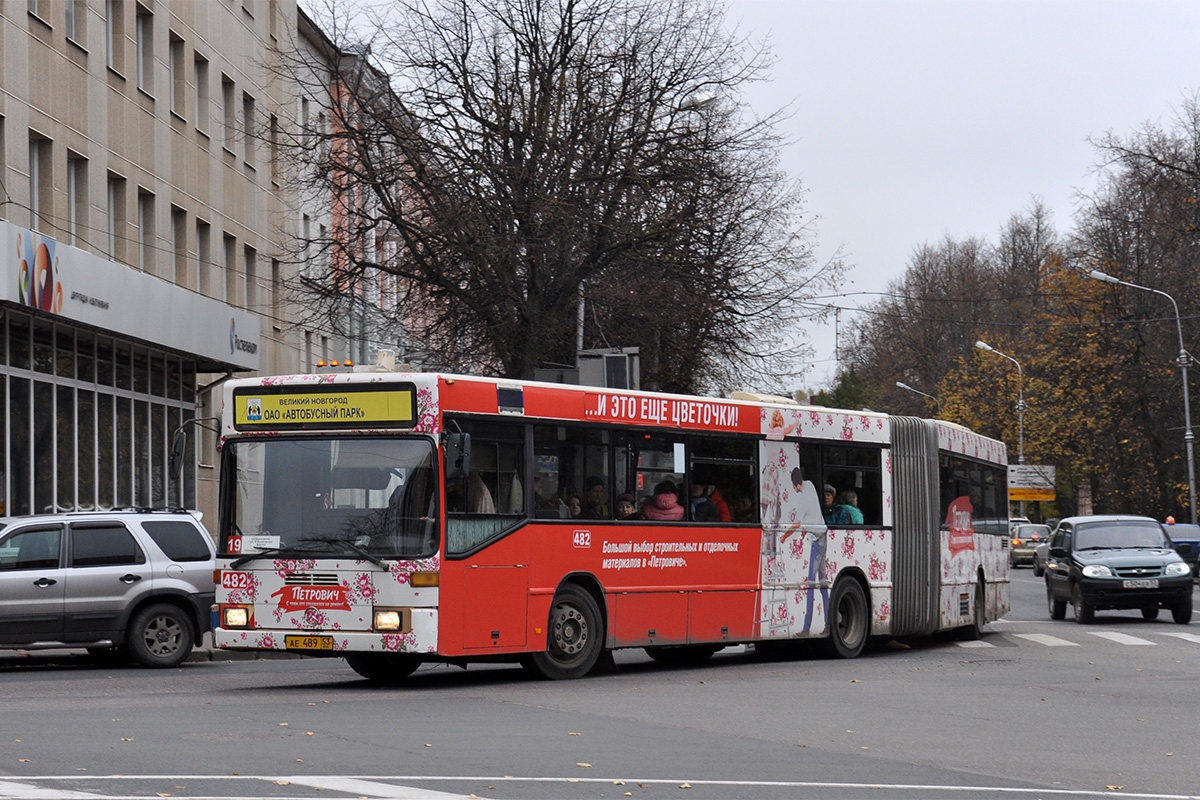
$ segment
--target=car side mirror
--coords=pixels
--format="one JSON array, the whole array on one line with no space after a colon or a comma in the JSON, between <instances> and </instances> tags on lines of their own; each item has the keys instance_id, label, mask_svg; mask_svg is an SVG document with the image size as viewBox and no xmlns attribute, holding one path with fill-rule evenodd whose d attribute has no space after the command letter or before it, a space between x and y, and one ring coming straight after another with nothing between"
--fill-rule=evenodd
<instances>
[{"instance_id":1,"label":"car side mirror","mask_svg":"<svg viewBox=\"0 0 1200 800\"><path fill-rule=\"evenodd\" d=\"M1066 549L1060 546L1052 546L1049 550L1049 555L1058 558L1064 558L1067 554Z\"/></svg>"}]
</instances>

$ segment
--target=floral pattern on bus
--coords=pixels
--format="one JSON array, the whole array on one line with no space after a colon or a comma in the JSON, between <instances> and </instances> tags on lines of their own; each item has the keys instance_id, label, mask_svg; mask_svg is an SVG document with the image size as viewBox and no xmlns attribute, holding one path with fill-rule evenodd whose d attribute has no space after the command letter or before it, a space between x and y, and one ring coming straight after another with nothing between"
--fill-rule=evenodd
<instances>
[{"instance_id":1,"label":"floral pattern on bus","mask_svg":"<svg viewBox=\"0 0 1200 800\"><path fill-rule=\"evenodd\" d=\"M1005 443L988 438L962 427L949 423L937 421L938 444L940 449L998 464L1007 464L1007 453Z\"/></svg>"},{"instance_id":2,"label":"floral pattern on bus","mask_svg":"<svg viewBox=\"0 0 1200 800\"><path fill-rule=\"evenodd\" d=\"M868 578L872 607L872 634L886 634L890 629L890 545L888 532L879 530L832 531L809 530L802 526L792 533L775 533L786 544L770 556L769 546L765 546L761 577L763 588L759 614L760 636L764 638L794 638L825 635L828 624L829 590L839 575L849 570L859 571Z\"/></svg>"},{"instance_id":3,"label":"floral pattern on bus","mask_svg":"<svg viewBox=\"0 0 1200 800\"><path fill-rule=\"evenodd\" d=\"M770 440L778 440L789 436L804 437L836 438L845 441L865 441L883 443L889 441L890 432L884 416L873 414L834 412L799 407L765 407L760 409L761 431Z\"/></svg>"}]
</instances>

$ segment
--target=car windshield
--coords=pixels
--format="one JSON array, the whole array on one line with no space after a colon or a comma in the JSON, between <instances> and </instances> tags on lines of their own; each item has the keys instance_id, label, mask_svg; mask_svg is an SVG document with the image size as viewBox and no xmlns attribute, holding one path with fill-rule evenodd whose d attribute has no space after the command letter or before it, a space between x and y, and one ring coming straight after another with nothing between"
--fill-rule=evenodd
<instances>
[{"instance_id":1,"label":"car windshield","mask_svg":"<svg viewBox=\"0 0 1200 800\"><path fill-rule=\"evenodd\" d=\"M1166 548L1170 546L1160 526L1154 521L1144 521L1115 520L1084 524L1076 528L1074 549L1078 550L1099 549L1143 548Z\"/></svg>"},{"instance_id":2,"label":"car windshield","mask_svg":"<svg viewBox=\"0 0 1200 800\"><path fill-rule=\"evenodd\" d=\"M226 448L224 467L236 482L235 491L223 493L230 507L224 510L223 552L247 554L266 551L289 555L353 554L381 558L414 558L434 555L438 542L433 441L425 438L290 438L276 437L229 443Z\"/></svg>"},{"instance_id":3,"label":"car windshield","mask_svg":"<svg viewBox=\"0 0 1200 800\"><path fill-rule=\"evenodd\" d=\"M1023 525L1018 527L1014 534L1014 538L1023 539L1044 539L1048 538L1050 532L1048 526L1044 525L1032 524L1034 525Z\"/></svg>"}]
</instances>

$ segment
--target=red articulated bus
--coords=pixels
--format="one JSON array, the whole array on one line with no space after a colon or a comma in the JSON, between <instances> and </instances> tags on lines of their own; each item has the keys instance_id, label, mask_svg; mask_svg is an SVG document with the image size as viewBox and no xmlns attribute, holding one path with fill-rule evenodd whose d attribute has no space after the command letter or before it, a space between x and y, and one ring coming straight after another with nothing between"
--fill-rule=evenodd
<instances>
[{"instance_id":1,"label":"red articulated bus","mask_svg":"<svg viewBox=\"0 0 1200 800\"><path fill-rule=\"evenodd\" d=\"M796 405L781 398L718 399L452 375L366 372L232 380L224 388L215 648L235 650L282 650L344 658L357 673L375 681L400 682L425 662L517 661L543 678L581 678L615 648L642 648L657 661L700 662L726 646L751 643L763 649L814 638L840 657L857 657L870 638L952 630L974 638L1009 609L1005 445L948 422Z\"/></svg>"}]
</instances>

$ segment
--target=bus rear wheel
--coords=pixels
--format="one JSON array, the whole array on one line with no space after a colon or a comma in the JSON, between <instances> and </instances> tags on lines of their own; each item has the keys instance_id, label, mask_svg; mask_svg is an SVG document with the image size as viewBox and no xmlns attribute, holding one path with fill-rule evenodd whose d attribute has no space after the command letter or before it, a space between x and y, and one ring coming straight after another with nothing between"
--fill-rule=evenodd
<instances>
[{"instance_id":1,"label":"bus rear wheel","mask_svg":"<svg viewBox=\"0 0 1200 800\"><path fill-rule=\"evenodd\" d=\"M359 675L373 682L384 684L397 684L412 674L422 664L419 657L404 653L346 653L344 657L348 665Z\"/></svg>"},{"instance_id":2,"label":"bus rear wheel","mask_svg":"<svg viewBox=\"0 0 1200 800\"><path fill-rule=\"evenodd\" d=\"M554 680L575 679L585 676L596 664L603 650L604 632L600 609L592 595L577 585L567 584L559 589L553 600L548 621L547 650L522 659L523 666L542 678Z\"/></svg>"},{"instance_id":3,"label":"bus rear wheel","mask_svg":"<svg viewBox=\"0 0 1200 800\"><path fill-rule=\"evenodd\" d=\"M844 576L834 586L829 598L829 633L825 643L829 655L841 658L855 658L860 654L866 645L869 633L869 608L865 591L856 579Z\"/></svg>"}]
</instances>

